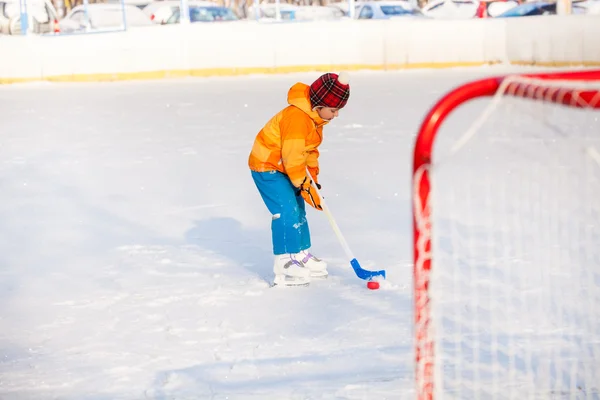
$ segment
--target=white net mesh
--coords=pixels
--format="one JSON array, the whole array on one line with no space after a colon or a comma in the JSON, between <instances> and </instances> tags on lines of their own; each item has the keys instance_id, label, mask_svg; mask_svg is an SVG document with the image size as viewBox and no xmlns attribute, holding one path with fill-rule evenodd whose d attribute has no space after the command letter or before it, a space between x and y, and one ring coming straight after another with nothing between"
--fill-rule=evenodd
<instances>
[{"instance_id":1,"label":"white net mesh","mask_svg":"<svg viewBox=\"0 0 600 400\"><path fill-rule=\"evenodd\" d=\"M533 99L516 98L504 92L492 99L474 101L441 128L434 148L433 167L429 167L432 189L427 201L432 213L431 232L423 222L421 235L431 237L432 252L422 248L421 258L433 257L429 292L431 309L430 331L434 346L434 399L600 399L600 155L600 95L582 98L573 90L600 90L600 82L543 82L522 80L530 88L551 87L539 94L560 102L580 105L576 108ZM475 115L483 115L471 130L467 130ZM509 92L525 87L513 85L503 89Z\"/></svg>"}]
</instances>

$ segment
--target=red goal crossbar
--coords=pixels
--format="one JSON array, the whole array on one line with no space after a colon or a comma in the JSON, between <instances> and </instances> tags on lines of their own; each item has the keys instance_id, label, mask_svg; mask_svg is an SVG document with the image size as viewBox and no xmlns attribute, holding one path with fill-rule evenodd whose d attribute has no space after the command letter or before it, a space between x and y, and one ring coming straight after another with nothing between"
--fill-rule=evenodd
<instances>
[{"instance_id":1,"label":"red goal crossbar","mask_svg":"<svg viewBox=\"0 0 600 400\"><path fill-rule=\"evenodd\" d=\"M432 164L432 150L438 130L448 115L459 106L476 98L493 96L502 88L505 95L560 104L570 107L582 107L600 109L600 91L589 89L582 90L569 87L569 82L600 81L600 70L583 70L585 71L533 74L522 74L487 78L471 82L452 90L437 102L425 116L417 136L414 148L412 187L413 195L414 297L415 351L417 400L433 400L434 378L434 344L430 329L431 304L428 290L432 259L431 252L431 238L429 232L431 228L430 212L428 200L431 186L428 167ZM425 236L422 231L428 232Z\"/></svg>"}]
</instances>

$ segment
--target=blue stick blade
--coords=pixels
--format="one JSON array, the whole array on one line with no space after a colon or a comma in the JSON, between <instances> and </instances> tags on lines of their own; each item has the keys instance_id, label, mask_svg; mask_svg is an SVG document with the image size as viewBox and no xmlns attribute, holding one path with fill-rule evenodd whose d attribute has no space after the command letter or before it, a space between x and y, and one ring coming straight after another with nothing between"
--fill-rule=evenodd
<instances>
[{"instance_id":1,"label":"blue stick blade","mask_svg":"<svg viewBox=\"0 0 600 400\"><path fill-rule=\"evenodd\" d=\"M350 261L351 265L356 274L360 279L367 280L377 276L383 276L384 280L386 276L385 271L386 270L375 271L371 271L363 269L360 265L360 264L356 258L355 258Z\"/></svg>"}]
</instances>

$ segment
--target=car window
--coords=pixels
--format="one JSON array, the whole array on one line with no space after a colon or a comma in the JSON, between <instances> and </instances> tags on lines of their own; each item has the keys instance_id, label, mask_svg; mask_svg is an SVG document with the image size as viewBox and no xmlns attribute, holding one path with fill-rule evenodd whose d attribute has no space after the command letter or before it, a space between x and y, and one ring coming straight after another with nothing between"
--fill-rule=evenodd
<instances>
[{"instance_id":1,"label":"car window","mask_svg":"<svg viewBox=\"0 0 600 400\"><path fill-rule=\"evenodd\" d=\"M238 19L230 9L223 7L190 7L190 22L201 22L224 21L230 21Z\"/></svg>"},{"instance_id":2,"label":"car window","mask_svg":"<svg viewBox=\"0 0 600 400\"><path fill-rule=\"evenodd\" d=\"M373 11L370 5L365 5L360 12L359 19L371 19L373 16Z\"/></svg>"},{"instance_id":3,"label":"car window","mask_svg":"<svg viewBox=\"0 0 600 400\"><path fill-rule=\"evenodd\" d=\"M500 16L505 17L510 17L514 16L516 17L520 16L524 16L531 13L535 10L539 8L539 5L534 3L526 3L524 4L513 8L501 14L500 15Z\"/></svg>"},{"instance_id":4,"label":"car window","mask_svg":"<svg viewBox=\"0 0 600 400\"><path fill-rule=\"evenodd\" d=\"M284 20L291 20L295 19L295 11L289 10L282 10L284 11L280 11L281 19Z\"/></svg>"},{"instance_id":5,"label":"car window","mask_svg":"<svg viewBox=\"0 0 600 400\"><path fill-rule=\"evenodd\" d=\"M293 19L296 8L295 7L291 8L286 7L285 8L283 4L280 8L280 14L282 19ZM259 10L261 16L267 18L276 18L276 9L273 7L264 7Z\"/></svg>"},{"instance_id":6,"label":"car window","mask_svg":"<svg viewBox=\"0 0 600 400\"><path fill-rule=\"evenodd\" d=\"M178 8L173 8L173 12L171 16L167 19L166 24L174 24L179 22L180 20L180 9Z\"/></svg>"},{"instance_id":7,"label":"car window","mask_svg":"<svg viewBox=\"0 0 600 400\"><path fill-rule=\"evenodd\" d=\"M542 11L539 13L545 15L556 14L556 5L554 2L553 4L549 4L542 7L541 7L540 11Z\"/></svg>"},{"instance_id":8,"label":"car window","mask_svg":"<svg viewBox=\"0 0 600 400\"><path fill-rule=\"evenodd\" d=\"M85 19L85 15L84 11L76 11L71 15L69 19L79 23L83 22Z\"/></svg>"},{"instance_id":9,"label":"car window","mask_svg":"<svg viewBox=\"0 0 600 400\"><path fill-rule=\"evenodd\" d=\"M432 11L444 6L445 3L443 2L439 2L441 3L438 3L428 8L428 11Z\"/></svg>"},{"instance_id":10,"label":"car window","mask_svg":"<svg viewBox=\"0 0 600 400\"><path fill-rule=\"evenodd\" d=\"M386 15L391 16L408 14L411 12L410 11L403 7L399 5L382 5L381 8L382 12Z\"/></svg>"}]
</instances>

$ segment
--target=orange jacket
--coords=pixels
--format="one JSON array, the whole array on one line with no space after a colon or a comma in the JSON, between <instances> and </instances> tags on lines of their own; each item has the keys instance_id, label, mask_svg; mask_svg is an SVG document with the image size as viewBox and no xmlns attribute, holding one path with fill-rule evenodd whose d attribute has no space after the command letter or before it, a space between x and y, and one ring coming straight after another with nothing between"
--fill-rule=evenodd
<instances>
[{"instance_id":1,"label":"orange jacket","mask_svg":"<svg viewBox=\"0 0 600 400\"><path fill-rule=\"evenodd\" d=\"M315 182L319 171L318 159L319 155L318 147L322 141L322 127L329 122L319 117L318 113L311 109L309 94L309 86L302 83L297 83L290 88L287 99L289 105L270 119L257 135L250 154L248 163L251 170L259 172L271 171L275 170L287 174L293 185L299 187L306 176L306 168L308 168Z\"/></svg>"}]
</instances>

